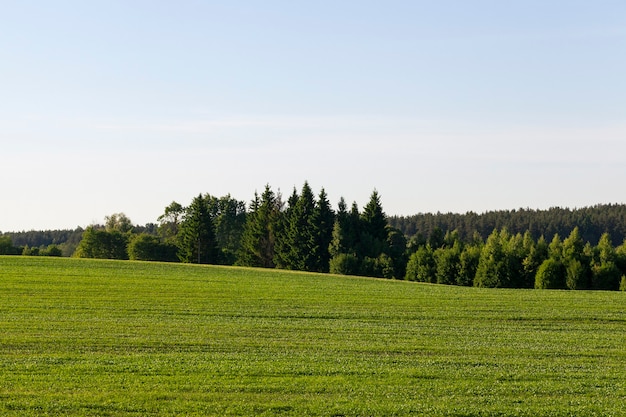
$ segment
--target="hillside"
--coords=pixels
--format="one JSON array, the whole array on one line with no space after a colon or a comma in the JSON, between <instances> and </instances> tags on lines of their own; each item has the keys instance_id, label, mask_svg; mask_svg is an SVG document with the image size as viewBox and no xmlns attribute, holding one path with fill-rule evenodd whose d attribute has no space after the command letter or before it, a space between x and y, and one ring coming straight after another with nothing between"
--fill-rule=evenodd
<instances>
[{"instance_id":1,"label":"hillside","mask_svg":"<svg viewBox=\"0 0 626 417\"><path fill-rule=\"evenodd\" d=\"M137 262L34 257L0 256L0 367L2 374L0 414L33 416L228 415L358 416L459 415L557 416L626 415L622 405L626 395L623 338L626 328L622 293L504 290L457 287L262 269Z\"/></svg>"}]
</instances>

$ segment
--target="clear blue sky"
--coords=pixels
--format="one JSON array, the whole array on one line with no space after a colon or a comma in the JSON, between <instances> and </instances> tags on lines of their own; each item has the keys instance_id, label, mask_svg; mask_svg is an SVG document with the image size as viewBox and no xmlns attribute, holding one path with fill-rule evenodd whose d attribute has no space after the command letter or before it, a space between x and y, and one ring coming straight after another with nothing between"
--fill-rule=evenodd
<instances>
[{"instance_id":1,"label":"clear blue sky","mask_svg":"<svg viewBox=\"0 0 626 417\"><path fill-rule=\"evenodd\" d=\"M135 224L153 223L173 199L186 206L198 193L227 194L247 202L268 183L287 196L307 179L316 193L324 186L334 206L341 196L364 207L373 189L379 190L386 213L410 215L421 212L481 212L494 209L572 207L626 201L626 1L590 0L294 1L2 1L0 14L0 154L2 162L0 231L84 227L113 213L124 212Z\"/></svg>"}]
</instances>

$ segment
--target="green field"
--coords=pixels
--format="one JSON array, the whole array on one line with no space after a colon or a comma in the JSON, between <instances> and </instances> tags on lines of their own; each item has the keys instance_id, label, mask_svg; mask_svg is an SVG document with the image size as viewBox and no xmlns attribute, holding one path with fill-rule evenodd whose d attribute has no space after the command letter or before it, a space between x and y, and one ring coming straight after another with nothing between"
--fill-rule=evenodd
<instances>
[{"instance_id":1,"label":"green field","mask_svg":"<svg viewBox=\"0 0 626 417\"><path fill-rule=\"evenodd\" d=\"M282 271L174 264L25 257L0 257L0 415L144 416L149 415L438 416L626 416L626 293L610 292L479 289Z\"/></svg>"}]
</instances>

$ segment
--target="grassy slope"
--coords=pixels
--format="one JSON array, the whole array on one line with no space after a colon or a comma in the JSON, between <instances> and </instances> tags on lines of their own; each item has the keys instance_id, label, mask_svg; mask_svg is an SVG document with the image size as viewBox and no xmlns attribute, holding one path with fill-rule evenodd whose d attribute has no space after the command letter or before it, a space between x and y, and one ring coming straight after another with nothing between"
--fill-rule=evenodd
<instances>
[{"instance_id":1,"label":"grassy slope","mask_svg":"<svg viewBox=\"0 0 626 417\"><path fill-rule=\"evenodd\" d=\"M0 414L9 415L389 415L498 415L541 416L626 415L623 405L626 398L626 317L624 293L499 290L436 286L402 282L275 271L202 266L67 259L0 257Z\"/></svg>"}]
</instances>

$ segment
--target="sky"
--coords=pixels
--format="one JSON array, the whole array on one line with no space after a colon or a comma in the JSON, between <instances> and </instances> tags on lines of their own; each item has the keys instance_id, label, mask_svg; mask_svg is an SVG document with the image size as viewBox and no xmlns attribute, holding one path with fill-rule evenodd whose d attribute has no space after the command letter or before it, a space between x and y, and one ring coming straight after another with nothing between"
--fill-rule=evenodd
<instances>
[{"instance_id":1,"label":"sky","mask_svg":"<svg viewBox=\"0 0 626 417\"><path fill-rule=\"evenodd\" d=\"M317 195L323 187L335 208L340 196L363 207L375 189L388 216L435 212L478 212L518 208L581 207L626 201L626 3L622 0L447 0L239 1L145 0L67 1L8 0L0 2L0 231L63 229L103 222L106 215L123 212L136 224L154 223L173 200L187 206L197 194L226 195L248 202L267 185L287 196L307 181Z\"/></svg>"}]
</instances>

